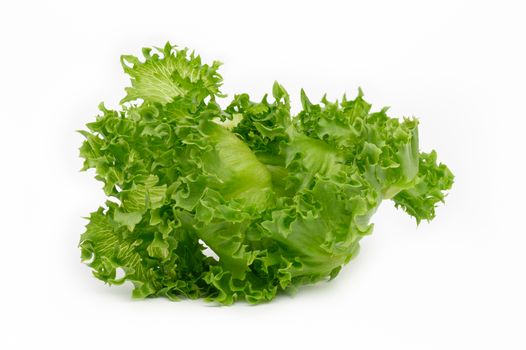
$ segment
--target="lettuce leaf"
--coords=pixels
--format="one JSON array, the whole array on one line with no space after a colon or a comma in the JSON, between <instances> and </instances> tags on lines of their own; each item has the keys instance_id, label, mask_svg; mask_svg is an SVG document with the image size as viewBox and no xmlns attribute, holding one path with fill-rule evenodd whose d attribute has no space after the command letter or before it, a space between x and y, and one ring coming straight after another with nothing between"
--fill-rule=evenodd
<instances>
[{"instance_id":1,"label":"lettuce leaf","mask_svg":"<svg viewBox=\"0 0 526 350\"><path fill-rule=\"evenodd\" d=\"M169 44L160 49L143 49L143 60L130 55L122 56L121 62L131 81L119 110L111 110L100 104L100 114L80 133L86 138L79 151L84 163L83 170L93 169L108 198L104 206L89 215L87 228L80 238L81 257L93 270L94 276L109 284L134 283L133 297L203 298L225 304L241 300L256 303L272 300L279 292L294 290L303 284L334 278L343 266L358 254L360 238L372 232L371 218L383 200L390 199L419 222L434 219L436 205L444 199L453 182L453 175L446 165L437 162L436 152L424 153L418 149L418 120L389 118L386 108L373 113L360 90L356 99L330 102L325 97L316 105L301 91L302 112L291 116L289 95L282 85L275 83L270 97L265 95L260 102L253 102L247 94L236 95L224 110L215 100L223 96L220 90L222 78L217 71L221 63L203 64L199 56ZM208 247L216 257L205 254Z\"/></svg>"}]
</instances>

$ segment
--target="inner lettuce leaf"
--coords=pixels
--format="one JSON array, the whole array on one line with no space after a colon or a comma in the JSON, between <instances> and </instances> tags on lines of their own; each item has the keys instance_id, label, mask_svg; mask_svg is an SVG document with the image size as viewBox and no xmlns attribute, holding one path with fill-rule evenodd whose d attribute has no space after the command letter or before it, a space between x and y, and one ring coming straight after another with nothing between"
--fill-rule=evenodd
<instances>
[{"instance_id":1,"label":"inner lettuce leaf","mask_svg":"<svg viewBox=\"0 0 526 350\"><path fill-rule=\"evenodd\" d=\"M360 238L372 232L371 218L383 200L390 199L418 222L434 219L436 207L453 185L453 175L446 165L437 162L437 152L421 153L418 144L418 120L413 118L396 119L388 117L386 108L373 113L360 90L356 99L330 102L324 97L319 105L312 103L302 89L301 94L302 111L291 116L289 95L279 83L274 84L271 94L254 103L247 94L235 95L227 107L222 109L215 99L225 96L219 91L223 80L217 71L221 63L204 64L199 56L167 43L164 48L143 50L143 59L128 55L121 57L122 66L132 80L118 110L111 110L100 104L100 114L80 133L86 138L79 151L84 163L83 170L93 169L108 198L105 204L92 213L80 241L81 257L93 270L95 277L109 284L134 283L133 297L203 298L224 304L241 300L256 303L272 300L279 292L295 290L300 285L334 278L343 266L358 254ZM215 255L205 253L209 248Z\"/></svg>"}]
</instances>

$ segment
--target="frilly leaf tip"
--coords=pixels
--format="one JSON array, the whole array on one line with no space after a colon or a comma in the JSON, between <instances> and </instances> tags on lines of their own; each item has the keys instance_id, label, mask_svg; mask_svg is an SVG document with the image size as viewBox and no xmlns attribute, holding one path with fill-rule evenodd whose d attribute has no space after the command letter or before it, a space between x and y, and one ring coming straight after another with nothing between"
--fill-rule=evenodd
<instances>
[{"instance_id":1,"label":"frilly leaf tip","mask_svg":"<svg viewBox=\"0 0 526 350\"><path fill-rule=\"evenodd\" d=\"M108 110L105 106L105 104L103 101L98 104L98 108L100 111L105 113L109 111Z\"/></svg>"},{"instance_id":2,"label":"frilly leaf tip","mask_svg":"<svg viewBox=\"0 0 526 350\"><path fill-rule=\"evenodd\" d=\"M360 97L360 98L364 96L364 93L361 87L358 87L358 97Z\"/></svg>"}]
</instances>

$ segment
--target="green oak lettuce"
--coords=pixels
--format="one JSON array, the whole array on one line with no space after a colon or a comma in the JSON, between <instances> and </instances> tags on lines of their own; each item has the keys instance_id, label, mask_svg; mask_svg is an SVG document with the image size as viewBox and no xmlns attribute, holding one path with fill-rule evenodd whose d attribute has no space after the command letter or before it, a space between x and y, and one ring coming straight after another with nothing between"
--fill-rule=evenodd
<instances>
[{"instance_id":1,"label":"green oak lettuce","mask_svg":"<svg viewBox=\"0 0 526 350\"><path fill-rule=\"evenodd\" d=\"M271 300L278 293L308 283L334 278L343 266L359 252L359 240L372 232L371 217L383 200L390 199L418 221L434 219L436 205L444 200L445 192L452 187L453 175L445 165L437 163L436 152L421 153L418 146L418 121L414 119L396 119L386 116L387 109L372 112L361 91L355 99L330 102L325 97L316 105L301 91L302 111L291 116L289 95L279 83L274 84L271 97L266 95L256 103L246 94L238 94L224 110L218 103L222 78L217 71L221 63L203 64L199 56L168 44L163 49L143 49L144 59L122 55L122 66L132 80L119 110L111 110L100 104L100 115L80 133L86 138L80 149L85 169L94 169L108 198L104 206L92 213L80 241L81 255L96 277L110 284L134 283L133 297L204 298L226 304L239 300L255 303ZM208 246L217 257L204 252Z\"/></svg>"}]
</instances>

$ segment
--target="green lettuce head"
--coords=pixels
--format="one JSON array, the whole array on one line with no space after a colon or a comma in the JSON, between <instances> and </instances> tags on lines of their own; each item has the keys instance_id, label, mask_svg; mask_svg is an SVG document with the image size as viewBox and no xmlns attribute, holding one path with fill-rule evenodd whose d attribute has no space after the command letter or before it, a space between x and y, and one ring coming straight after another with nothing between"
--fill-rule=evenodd
<instances>
[{"instance_id":1,"label":"green lettuce head","mask_svg":"<svg viewBox=\"0 0 526 350\"><path fill-rule=\"evenodd\" d=\"M226 304L239 300L257 303L273 299L278 292L292 289L303 284L334 278L343 266L358 253L360 239L372 231L371 217L384 199L391 199L419 222L434 219L436 203L442 202L453 181L453 175L445 165L437 163L436 152L421 153L418 146L418 121L414 119L399 120L386 116L387 108L374 113L360 91L356 99L331 102L324 97L320 104L313 104L301 90L302 112L291 116L289 95L281 85L274 83L271 102L266 94L260 102L252 102L247 94L236 95L225 110L215 101L221 94L222 77L217 73L220 63L202 64L200 57L168 44L162 49L143 49L144 60L129 55L121 58L124 70L132 79L118 112L100 105L101 114L80 133L86 138L79 152L85 161L83 170L94 168L108 198L104 206L91 214L80 244L82 255L96 277L110 284L121 284L128 280L134 284L133 296L138 298L162 296L175 300L181 297L202 298ZM204 253L207 246L215 253L216 258Z\"/></svg>"}]
</instances>

